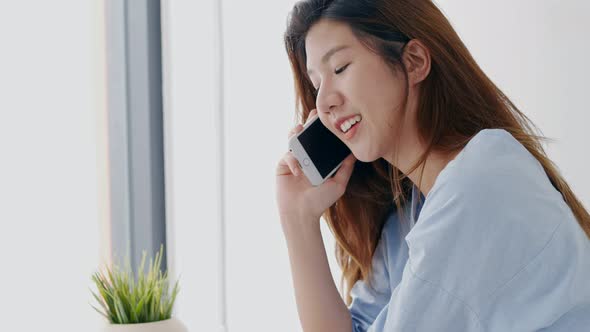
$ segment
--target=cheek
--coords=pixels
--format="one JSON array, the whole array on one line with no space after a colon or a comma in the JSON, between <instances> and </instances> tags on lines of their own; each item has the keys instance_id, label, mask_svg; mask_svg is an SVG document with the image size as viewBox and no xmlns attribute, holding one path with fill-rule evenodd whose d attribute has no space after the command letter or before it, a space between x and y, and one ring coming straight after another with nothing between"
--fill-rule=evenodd
<instances>
[{"instance_id":1,"label":"cheek","mask_svg":"<svg viewBox=\"0 0 590 332\"><path fill-rule=\"evenodd\" d=\"M333 129L329 119L327 115L319 115L320 119L320 120L325 127L329 129L332 133L336 134L334 131L334 127Z\"/></svg>"},{"instance_id":2,"label":"cheek","mask_svg":"<svg viewBox=\"0 0 590 332\"><path fill-rule=\"evenodd\" d=\"M379 80L374 76L372 76L373 73L369 70L364 70L364 68L359 68L354 74L356 75L351 75L347 82L351 89L355 97L360 98L365 101L370 101L375 93L375 89L379 86L378 85Z\"/></svg>"},{"instance_id":3,"label":"cheek","mask_svg":"<svg viewBox=\"0 0 590 332\"><path fill-rule=\"evenodd\" d=\"M392 94L392 81L388 74L384 72L384 68L373 64L357 68L353 75L351 75L347 82L350 89L351 99L355 100L358 104L357 106L362 108L371 112L376 108L381 108L391 100Z\"/></svg>"}]
</instances>

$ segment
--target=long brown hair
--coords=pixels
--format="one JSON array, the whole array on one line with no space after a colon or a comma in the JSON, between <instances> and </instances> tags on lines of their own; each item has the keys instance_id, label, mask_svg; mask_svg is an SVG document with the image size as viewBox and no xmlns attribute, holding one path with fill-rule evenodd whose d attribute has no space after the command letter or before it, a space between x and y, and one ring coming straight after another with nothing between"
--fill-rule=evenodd
<instances>
[{"instance_id":1,"label":"long brown hair","mask_svg":"<svg viewBox=\"0 0 590 332\"><path fill-rule=\"evenodd\" d=\"M367 47L381 56L391 67L404 74L406 85L406 103L408 97L407 72L401 60L405 45L411 39L419 39L431 54L431 69L427 78L420 83L417 110L418 132L428 147L408 174L424 164L431 151L453 152L465 146L469 140L481 130L488 128L501 128L509 132L540 162L554 187L560 192L586 234L590 238L590 216L545 152L541 143L546 139L534 125L487 76L477 64L445 16L431 0L306 0L296 3L290 13L284 40L294 76L297 109L300 122L304 122L315 107L315 91L306 71L305 37L311 26L321 19L328 19L348 24L357 38ZM358 279L369 280L372 258L388 214L395 208L401 214L413 184L407 176L383 159L368 163L357 162L344 195L322 215L336 238L335 254L342 272L340 289L348 305L351 301L350 289ZM405 102L402 111L405 116Z\"/></svg>"}]
</instances>

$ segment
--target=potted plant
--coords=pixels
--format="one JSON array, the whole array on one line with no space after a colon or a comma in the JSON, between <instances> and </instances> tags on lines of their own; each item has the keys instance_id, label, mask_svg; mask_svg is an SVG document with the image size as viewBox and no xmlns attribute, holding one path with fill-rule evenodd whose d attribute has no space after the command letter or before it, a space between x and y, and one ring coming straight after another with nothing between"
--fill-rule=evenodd
<instances>
[{"instance_id":1,"label":"potted plant","mask_svg":"<svg viewBox=\"0 0 590 332\"><path fill-rule=\"evenodd\" d=\"M127 260L126 268L122 269L115 263L112 269L106 267L104 272L97 272L93 274L92 279L99 293L92 291L92 294L103 310L91 305L98 312L105 317L107 321L102 331L107 332L133 332L137 331L148 332L184 332L188 331L182 322L172 316L173 305L179 289L177 280L171 292L169 292L169 280L167 270L163 275L160 269L163 247L162 245L154 260L150 260L148 272L144 271L146 255L144 250L141 263L135 275L131 269Z\"/></svg>"}]
</instances>

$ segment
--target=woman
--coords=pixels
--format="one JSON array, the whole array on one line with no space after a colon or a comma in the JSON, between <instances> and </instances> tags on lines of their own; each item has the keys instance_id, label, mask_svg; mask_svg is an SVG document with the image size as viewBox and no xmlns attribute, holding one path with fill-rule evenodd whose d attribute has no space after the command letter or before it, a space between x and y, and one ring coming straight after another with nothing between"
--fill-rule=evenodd
<instances>
[{"instance_id":1,"label":"woman","mask_svg":"<svg viewBox=\"0 0 590 332\"><path fill-rule=\"evenodd\" d=\"M277 167L277 203L289 253L299 317L305 331L533 331L545 328L550 331L589 331L590 325L590 216L551 161L547 157L530 121L483 73L440 10L429 0L314 0L297 2L290 15L284 41L294 75L300 118L306 121L318 115L323 124L348 145L352 152L333 178L318 187L311 186L290 152L283 157ZM331 276L318 222L322 215L337 239L336 254L342 273L343 302ZM347 135L341 121L357 116L362 118ZM303 125L298 125L288 135L300 132Z\"/></svg>"}]
</instances>

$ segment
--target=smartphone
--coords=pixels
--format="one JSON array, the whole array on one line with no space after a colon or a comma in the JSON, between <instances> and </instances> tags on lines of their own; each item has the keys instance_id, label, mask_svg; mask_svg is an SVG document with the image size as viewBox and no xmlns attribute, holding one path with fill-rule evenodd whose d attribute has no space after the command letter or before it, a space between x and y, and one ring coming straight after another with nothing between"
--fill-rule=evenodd
<instances>
[{"instance_id":1,"label":"smartphone","mask_svg":"<svg viewBox=\"0 0 590 332\"><path fill-rule=\"evenodd\" d=\"M306 124L301 132L293 136L289 140L289 148L299 163L303 172L313 186L317 186L321 184L333 175L341 165L344 160L351 152L344 142L343 142L327 128L323 125L318 116L314 116L316 117Z\"/></svg>"}]
</instances>

